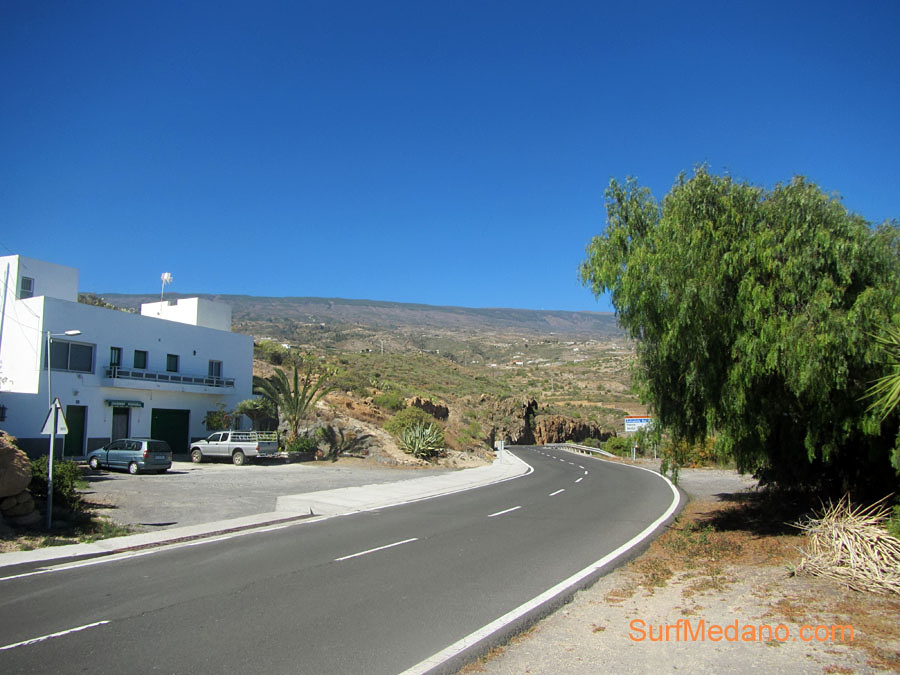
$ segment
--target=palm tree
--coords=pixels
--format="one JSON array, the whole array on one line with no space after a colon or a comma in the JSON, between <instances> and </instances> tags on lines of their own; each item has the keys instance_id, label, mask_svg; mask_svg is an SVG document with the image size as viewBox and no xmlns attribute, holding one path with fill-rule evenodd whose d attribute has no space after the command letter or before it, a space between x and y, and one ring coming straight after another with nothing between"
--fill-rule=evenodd
<instances>
[{"instance_id":1,"label":"palm tree","mask_svg":"<svg viewBox=\"0 0 900 675\"><path fill-rule=\"evenodd\" d=\"M291 383L283 370L277 368L273 374L265 378L254 376L254 385L253 392L261 396L272 404L278 419L283 417L288 427L288 442L295 440L299 435L300 426L307 417L310 408L325 395L334 388L328 384L328 378L333 374L329 370L317 368L314 363L309 363L301 377L298 366L293 366L293 377Z\"/></svg>"},{"instance_id":2,"label":"palm tree","mask_svg":"<svg viewBox=\"0 0 900 675\"><path fill-rule=\"evenodd\" d=\"M881 416L882 422L900 403L900 329L892 326L886 326L883 330L883 334L875 338L882 346L887 356L886 365L891 369L887 374L875 380L864 397L874 399L869 409Z\"/></svg>"}]
</instances>

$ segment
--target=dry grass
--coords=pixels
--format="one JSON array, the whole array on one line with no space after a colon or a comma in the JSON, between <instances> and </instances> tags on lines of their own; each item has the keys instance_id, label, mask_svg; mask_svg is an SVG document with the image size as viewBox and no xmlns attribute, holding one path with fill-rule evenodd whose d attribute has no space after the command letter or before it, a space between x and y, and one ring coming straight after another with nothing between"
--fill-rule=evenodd
<instances>
[{"instance_id":1,"label":"dry grass","mask_svg":"<svg viewBox=\"0 0 900 675\"><path fill-rule=\"evenodd\" d=\"M729 524L736 521L749 523L754 520L748 513L742 517L738 512L746 512L753 508L746 504L734 506L707 502L691 502L669 530L653 542L647 552L628 566L636 574L637 586L652 595L653 589L665 585L676 574L689 581L683 593L688 596L700 591L726 588L733 580L733 576L725 573L729 566L745 564L796 562L797 548L801 538L797 535L760 535L750 530L733 529ZM623 587L607 595L608 601L615 602L632 596L637 587Z\"/></svg>"},{"instance_id":2,"label":"dry grass","mask_svg":"<svg viewBox=\"0 0 900 675\"><path fill-rule=\"evenodd\" d=\"M855 590L900 594L900 540L888 534L884 526L891 514L890 508L885 505L884 500L867 507L852 507L848 497L844 497L836 504L830 503L819 516L804 518L797 526L807 534L807 546L801 549L804 557L797 569L798 574L804 572L812 575L828 577Z\"/></svg>"},{"instance_id":3,"label":"dry grass","mask_svg":"<svg viewBox=\"0 0 900 675\"><path fill-rule=\"evenodd\" d=\"M774 495L757 494L735 499L732 503L692 502L668 531L654 541L646 553L628 565L624 583L604 596L607 603L618 604L634 597L639 590L647 596L653 595L655 589L667 584L676 584L688 605L682 608L683 615L702 614L703 607L695 603L701 596L705 605L726 597L729 587L740 579L757 578L762 580L754 594L770 604L769 616L795 624L851 624L855 632L853 647L864 650L869 667L900 672L900 598L855 590L842 580L836 584L833 576L817 578L791 576L788 570L798 564L805 537L788 525L797 510L788 499ZM835 664L830 672L847 672Z\"/></svg>"}]
</instances>

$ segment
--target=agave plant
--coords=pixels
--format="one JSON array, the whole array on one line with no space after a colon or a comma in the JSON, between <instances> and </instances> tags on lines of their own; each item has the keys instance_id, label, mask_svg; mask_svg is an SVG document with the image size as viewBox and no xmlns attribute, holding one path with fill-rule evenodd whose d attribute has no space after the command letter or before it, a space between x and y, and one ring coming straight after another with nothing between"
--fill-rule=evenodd
<instances>
[{"instance_id":1,"label":"agave plant","mask_svg":"<svg viewBox=\"0 0 900 675\"><path fill-rule=\"evenodd\" d=\"M401 444L406 452L420 458L427 459L438 454L443 447L444 440L443 433L440 427L434 424L417 423L408 427L402 432L400 439Z\"/></svg>"}]
</instances>

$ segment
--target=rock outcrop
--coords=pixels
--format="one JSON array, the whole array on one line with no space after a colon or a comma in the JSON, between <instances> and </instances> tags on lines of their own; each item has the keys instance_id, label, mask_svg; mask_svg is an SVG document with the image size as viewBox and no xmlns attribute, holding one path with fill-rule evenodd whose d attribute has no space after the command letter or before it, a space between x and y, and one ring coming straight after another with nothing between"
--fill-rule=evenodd
<instances>
[{"instance_id":1,"label":"rock outcrop","mask_svg":"<svg viewBox=\"0 0 900 675\"><path fill-rule=\"evenodd\" d=\"M18 448L15 444L15 439L4 432L0 431L0 499L19 494L27 488L31 480L31 464L27 454Z\"/></svg>"},{"instance_id":2,"label":"rock outcrop","mask_svg":"<svg viewBox=\"0 0 900 675\"><path fill-rule=\"evenodd\" d=\"M538 402L534 399L504 399L497 401L483 395L479 403L489 411L492 427L489 441L492 446L498 439L513 444L522 445L560 443L568 441L579 442L589 438L605 440L616 434L590 422L557 415L538 415Z\"/></svg>"},{"instance_id":3,"label":"rock outcrop","mask_svg":"<svg viewBox=\"0 0 900 675\"><path fill-rule=\"evenodd\" d=\"M437 419L443 421L448 419L450 412L449 407L443 403L439 403L426 399L417 396L406 400L407 407L418 407Z\"/></svg>"},{"instance_id":4,"label":"rock outcrop","mask_svg":"<svg viewBox=\"0 0 900 675\"><path fill-rule=\"evenodd\" d=\"M35 508L35 503L32 495L27 489L32 477L31 463L27 455L15 445L15 439L4 432L0 432L0 523L6 523L11 525L26 526L37 524L41 519L39 512Z\"/></svg>"},{"instance_id":5,"label":"rock outcrop","mask_svg":"<svg viewBox=\"0 0 900 675\"><path fill-rule=\"evenodd\" d=\"M593 438L604 441L616 434L612 431L604 430L596 425L583 421L557 415L542 415L536 417L533 423L533 430L534 442L539 445L551 443L562 443L568 441L579 442L589 438Z\"/></svg>"}]
</instances>

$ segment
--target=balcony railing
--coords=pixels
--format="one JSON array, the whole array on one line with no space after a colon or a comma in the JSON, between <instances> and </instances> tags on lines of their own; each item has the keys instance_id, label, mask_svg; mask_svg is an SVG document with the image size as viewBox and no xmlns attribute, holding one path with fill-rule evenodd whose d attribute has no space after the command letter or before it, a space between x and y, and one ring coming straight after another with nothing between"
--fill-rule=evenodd
<instances>
[{"instance_id":1,"label":"balcony railing","mask_svg":"<svg viewBox=\"0 0 900 675\"><path fill-rule=\"evenodd\" d=\"M126 369L114 366L108 366L105 371L106 378L111 379L139 380L145 381L186 384L208 387L233 388L235 382L234 378L202 377L189 376L168 372L163 373L144 370Z\"/></svg>"}]
</instances>

